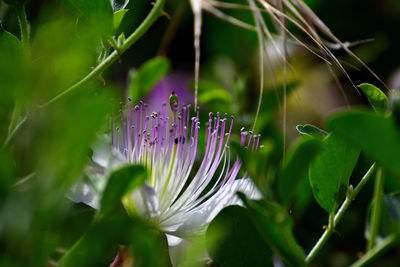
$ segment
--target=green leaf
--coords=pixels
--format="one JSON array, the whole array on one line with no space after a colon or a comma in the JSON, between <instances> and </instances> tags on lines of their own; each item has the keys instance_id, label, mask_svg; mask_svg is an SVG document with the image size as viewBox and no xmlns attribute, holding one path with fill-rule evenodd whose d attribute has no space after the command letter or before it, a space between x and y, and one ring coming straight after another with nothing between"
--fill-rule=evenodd
<instances>
[{"instance_id":1,"label":"green leaf","mask_svg":"<svg viewBox=\"0 0 400 267\"><path fill-rule=\"evenodd\" d=\"M333 117L328 124L328 128L337 134L343 137L348 142L361 148L368 156L372 160L376 161L381 166L394 175L400 178L400 162L398 158L400 154L400 133L393 119L382 114L363 111L352 111L342 113Z\"/></svg>"},{"instance_id":2,"label":"green leaf","mask_svg":"<svg viewBox=\"0 0 400 267\"><path fill-rule=\"evenodd\" d=\"M4 203L3 201L6 199L11 189L12 183L14 182L16 170L15 169L15 165L12 160L10 153L4 149L0 149L0 203ZM0 204L1 208L2 204Z\"/></svg>"},{"instance_id":3,"label":"green leaf","mask_svg":"<svg viewBox=\"0 0 400 267\"><path fill-rule=\"evenodd\" d=\"M368 99L370 103L376 112L386 112L387 110L388 104L388 100L385 94L378 88L371 84L365 83L359 85L358 86L364 93Z\"/></svg>"},{"instance_id":4,"label":"green leaf","mask_svg":"<svg viewBox=\"0 0 400 267\"><path fill-rule=\"evenodd\" d=\"M292 232L293 224L291 219L281 206L276 203L272 202L263 203L263 205L255 201L248 200L244 194L238 193L238 194L248 207L254 221L261 234L275 253L278 255L287 266L293 266L298 267L305 266L305 254L302 248L298 244Z\"/></svg>"},{"instance_id":5,"label":"green leaf","mask_svg":"<svg viewBox=\"0 0 400 267\"><path fill-rule=\"evenodd\" d=\"M278 180L278 196L282 204L286 205L296 191L297 188L301 181L307 173L311 161L317 154L317 153L321 148L321 142L316 139L311 139L302 141L295 145L294 147L288 154L287 160L285 162L280 176Z\"/></svg>"},{"instance_id":6,"label":"green leaf","mask_svg":"<svg viewBox=\"0 0 400 267\"><path fill-rule=\"evenodd\" d=\"M360 152L359 149L353 147L334 134L330 134L324 139L322 150L311 164L310 166L309 177L314 196L320 206L330 213L334 212L344 197L347 191L350 177L358 158Z\"/></svg>"},{"instance_id":7,"label":"green leaf","mask_svg":"<svg viewBox=\"0 0 400 267\"><path fill-rule=\"evenodd\" d=\"M3 107L11 106L14 104L14 100L18 93L20 93L23 88L23 82L25 79L24 75L26 74L27 57L26 56L25 51L19 39L10 33L4 30L0 23L0 79L1 89L0 106Z\"/></svg>"},{"instance_id":8,"label":"green leaf","mask_svg":"<svg viewBox=\"0 0 400 267\"><path fill-rule=\"evenodd\" d=\"M137 187L143 183L147 177L147 173L143 166L136 165L127 165L115 171L111 174L101 200L100 202L101 206L101 209L103 213L108 211L112 208L119 203L123 196L130 192Z\"/></svg>"},{"instance_id":9,"label":"green leaf","mask_svg":"<svg viewBox=\"0 0 400 267\"><path fill-rule=\"evenodd\" d=\"M96 32L106 37L111 36L113 28L113 11L112 6L110 0L93 0L89 1L85 0L62 0L65 2L75 10L79 15L81 17L94 28Z\"/></svg>"},{"instance_id":10,"label":"green leaf","mask_svg":"<svg viewBox=\"0 0 400 267\"><path fill-rule=\"evenodd\" d=\"M223 209L213 220L210 224L206 232L207 244L207 249L212 259L220 266L233 267L238 266L273 266L273 253L266 242L259 233L253 222L247 209L239 206L230 206Z\"/></svg>"},{"instance_id":11,"label":"green leaf","mask_svg":"<svg viewBox=\"0 0 400 267\"><path fill-rule=\"evenodd\" d=\"M210 89L204 89L204 93L203 91L199 96L199 103L203 104L207 104L214 101L221 101L228 104L232 103L232 95L226 90L222 88L216 87L210 87ZM203 85L199 85L199 87L201 86Z\"/></svg>"},{"instance_id":12,"label":"green leaf","mask_svg":"<svg viewBox=\"0 0 400 267\"><path fill-rule=\"evenodd\" d=\"M132 99L133 103L138 101L148 93L150 89L152 89L157 82L167 73L170 68L170 63L168 59L163 57L156 57L145 62L137 71L133 73L130 83L130 96Z\"/></svg>"},{"instance_id":13,"label":"green leaf","mask_svg":"<svg viewBox=\"0 0 400 267\"><path fill-rule=\"evenodd\" d=\"M204 80L199 82L199 103L204 105L209 104L213 102L219 102L225 104L231 104L233 100L232 96L233 95L224 88L217 82L206 80Z\"/></svg>"},{"instance_id":14,"label":"green leaf","mask_svg":"<svg viewBox=\"0 0 400 267\"><path fill-rule=\"evenodd\" d=\"M307 137L311 137L321 139L325 138L329 133L313 125L307 124L303 125L297 125L296 128L299 133L303 136Z\"/></svg>"},{"instance_id":15,"label":"green leaf","mask_svg":"<svg viewBox=\"0 0 400 267\"><path fill-rule=\"evenodd\" d=\"M122 9L115 12L114 11L113 18L113 31L115 32L119 27L124 17L128 11L128 9Z\"/></svg>"},{"instance_id":16,"label":"green leaf","mask_svg":"<svg viewBox=\"0 0 400 267\"><path fill-rule=\"evenodd\" d=\"M264 91L262 101L262 105L260 109L259 117L257 123L261 129L271 122L276 112L282 107L284 92L284 88L283 84L278 84L276 88L269 88ZM286 92L288 98L297 87L299 82L293 81L289 81L286 86Z\"/></svg>"},{"instance_id":17,"label":"green leaf","mask_svg":"<svg viewBox=\"0 0 400 267\"><path fill-rule=\"evenodd\" d=\"M58 266L66 267L109 266L110 264L117 255L119 245L124 245L129 248L131 256L136 262L140 262L140 266L150 267L155 266L171 266L168 255L165 238L157 231L138 218L129 218L123 211L121 205L117 211L107 214L94 223L88 230L64 255L58 263Z\"/></svg>"}]
</instances>

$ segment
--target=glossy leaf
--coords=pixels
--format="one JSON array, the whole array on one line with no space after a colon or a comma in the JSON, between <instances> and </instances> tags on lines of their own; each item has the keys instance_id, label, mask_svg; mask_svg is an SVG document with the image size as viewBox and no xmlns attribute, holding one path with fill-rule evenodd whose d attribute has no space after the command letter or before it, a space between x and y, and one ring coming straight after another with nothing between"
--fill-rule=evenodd
<instances>
[{"instance_id":1,"label":"glossy leaf","mask_svg":"<svg viewBox=\"0 0 400 267\"><path fill-rule=\"evenodd\" d=\"M330 134L324 140L322 150L311 164L310 166L309 177L314 196L320 206L330 213L335 211L347 192L350 177L358 158L360 152L359 149L353 147L334 134Z\"/></svg>"},{"instance_id":2,"label":"glossy leaf","mask_svg":"<svg viewBox=\"0 0 400 267\"><path fill-rule=\"evenodd\" d=\"M296 128L299 133L303 136L310 137L321 139L325 138L329 133L313 125L307 124L303 125L297 125Z\"/></svg>"},{"instance_id":3,"label":"glossy leaf","mask_svg":"<svg viewBox=\"0 0 400 267\"><path fill-rule=\"evenodd\" d=\"M114 11L113 18L113 31L116 31L119 27L124 17L128 11L128 9L122 9L115 12Z\"/></svg>"},{"instance_id":4,"label":"glossy leaf","mask_svg":"<svg viewBox=\"0 0 400 267\"><path fill-rule=\"evenodd\" d=\"M78 14L81 17L88 23L100 34L107 37L111 35L113 27L113 11L112 6L110 0L97 0L93 1L81 0L62 0L65 2L75 10Z\"/></svg>"},{"instance_id":5,"label":"glossy leaf","mask_svg":"<svg viewBox=\"0 0 400 267\"><path fill-rule=\"evenodd\" d=\"M286 162L285 162L280 176L278 180L278 196L282 204L286 205L296 191L297 188L301 181L307 173L311 160L316 156L318 152L321 148L321 142L316 139L309 139L296 144L294 148L289 152Z\"/></svg>"},{"instance_id":6,"label":"glossy leaf","mask_svg":"<svg viewBox=\"0 0 400 267\"><path fill-rule=\"evenodd\" d=\"M244 201L249 210L252 217L261 234L275 253L282 259L286 266L294 266L298 267L305 266L305 255L303 249L298 244L293 234L292 229L293 222L281 206L275 203L271 202L261 204L257 202L249 200L242 194L238 193L239 195Z\"/></svg>"},{"instance_id":7,"label":"glossy leaf","mask_svg":"<svg viewBox=\"0 0 400 267\"><path fill-rule=\"evenodd\" d=\"M129 90L133 103L137 102L146 95L163 76L167 73L170 68L170 64L169 60L163 57L157 57L146 61L137 71L133 73L130 82L130 88Z\"/></svg>"},{"instance_id":8,"label":"glossy leaf","mask_svg":"<svg viewBox=\"0 0 400 267\"><path fill-rule=\"evenodd\" d=\"M375 111L380 112L384 112L387 110L388 104L388 100L385 94L378 88L371 84L365 83L359 85L358 86L364 93L368 99Z\"/></svg>"},{"instance_id":9,"label":"glossy leaf","mask_svg":"<svg viewBox=\"0 0 400 267\"><path fill-rule=\"evenodd\" d=\"M399 178L400 178L400 162L398 158L400 154L400 132L392 118L376 113L364 111L353 111L340 114L333 117L328 124L328 128L345 139L350 143L359 147L367 154L369 158L377 162L381 166Z\"/></svg>"},{"instance_id":10,"label":"glossy leaf","mask_svg":"<svg viewBox=\"0 0 400 267\"><path fill-rule=\"evenodd\" d=\"M145 169L141 166L135 165L127 165L115 171L111 174L104 192L100 203L102 212L107 212L117 204L119 203L123 196L130 192L137 187L143 183L147 177L147 173Z\"/></svg>"},{"instance_id":11,"label":"glossy leaf","mask_svg":"<svg viewBox=\"0 0 400 267\"><path fill-rule=\"evenodd\" d=\"M220 266L232 267L237 266L273 266L273 253L266 242L259 233L250 217L249 211L243 207L237 206L230 206L223 209L214 219L210 224L206 232L207 242L207 249L212 259Z\"/></svg>"}]
</instances>

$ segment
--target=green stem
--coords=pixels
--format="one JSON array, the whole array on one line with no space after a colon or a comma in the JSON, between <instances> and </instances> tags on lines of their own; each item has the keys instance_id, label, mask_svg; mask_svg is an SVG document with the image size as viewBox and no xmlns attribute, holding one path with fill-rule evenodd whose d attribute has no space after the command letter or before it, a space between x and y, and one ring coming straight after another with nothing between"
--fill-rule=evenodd
<instances>
[{"instance_id":1,"label":"green stem","mask_svg":"<svg viewBox=\"0 0 400 267\"><path fill-rule=\"evenodd\" d=\"M44 107L48 105L53 103L58 100L62 97L83 86L89 82L93 79L97 77L106 69L112 64L128 49L139 39L162 14L164 5L167 0L158 0L148 15L138 28L129 36L119 48L118 52L115 50L103 61L96 67L86 76L78 82L39 107Z\"/></svg>"},{"instance_id":2,"label":"green stem","mask_svg":"<svg viewBox=\"0 0 400 267\"><path fill-rule=\"evenodd\" d=\"M367 251L369 251L375 246L377 235L378 235L381 216L382 205L383 199L383 193L384 179L381 168L378 168L376 176L375 184L374 189L373 204L371 216L370 237L367 244Z\"/></svg>"},{"instance_id":3,"label":"green stem","mask_svg":"<svg viewBox=\"0 0 400 267\"><path fill-rule=\"evenodd\" d=\"M395 244L399 242L399 238L396 234L392 234L384 239L384 240L370 250L361 258L351 265L350 267L359 267L364 266L368 264L373 260L380 255L386 250Z\"/></svg>"},{"instance_id":4,"label":"green stem","mask_svg":"<svg viewBox=\"0 0 400 267\"><path fill-rule=\"evenodd\" d=\"M21 35L21 41L27 51L29 51L30 47L29 40L29 32L28 23L25 11L25 3L24 5L18 6L15 7L19 23Z\"/></svg>"},{"instance_id":5,"label":"green stem","mask_svg":"<svg viewBox=\"0 0 400 267\"><path fill-rule=\"evenodd\" d=\"M27 119L27 115L26 113L22 119L20 119L21 111L22 110L21 105L17 102L16 102L11 116L10 123L9 125L6 139L3 145L3 148L6 147L11 140L12 138L18 130L26 120Z\"/></svg>"},{"instance_id":6,"label":"green stem","mask_svg":"<svg viewBox=\"0 0 400 267\"><path fill-rule=\"evenodd\" d=\"M318 254L331 235L333 234L336 226L340 221L354 199L365 185L370 178L374 171L375 171L376 167L375 162L363 177L359 183L354 190L349 189L348 193L345 200L335 215L333 219L333 225L331 225L325 230L323 234L314 246L307 256L305 260L307 265L311 263L311 262Z\"/></svg>"}]
</instances>

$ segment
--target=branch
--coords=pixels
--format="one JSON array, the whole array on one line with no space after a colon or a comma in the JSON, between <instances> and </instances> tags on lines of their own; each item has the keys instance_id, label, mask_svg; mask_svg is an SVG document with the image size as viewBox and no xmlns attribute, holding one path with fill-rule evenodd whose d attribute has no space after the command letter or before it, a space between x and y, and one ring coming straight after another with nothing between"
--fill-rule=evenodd
<instances>
[{"instance_id":1,"label":"branch","mask_svg":"<svg viewBox=\"0 0 400 267\"><path fill-rule=\"evenodd\" d=\"M372 175L376 168L376 164L374 163L367 172L353 191L350 187L347 195L345 200L335 215L333 221L333 225L329 225L323 234L314 246L307 256L305 260L307 265L311 263L311 261L315 258L334 231L335 227L339 223L341 219L353 200L357 196L359 192L365 185Z\"/></svg>"},{"instance_id":2,"label":"branch","mask_svg":"<svg viewBox=\"0 0 400 267\"><path fill-rule=\"evenodd\" d=\"M93 79L97 77L112 64L128 49L141 37L162 14L164 5L167 0L158 0L148 15L138 28L129 36L119 48L118 51L114 50L111 54L96 67L86 76L78 82L64 91L53 98L44 104L38 107L44 107L49 105L57 101L62 97L83 86L89 82Z\"/></svg>"}]
</instances>

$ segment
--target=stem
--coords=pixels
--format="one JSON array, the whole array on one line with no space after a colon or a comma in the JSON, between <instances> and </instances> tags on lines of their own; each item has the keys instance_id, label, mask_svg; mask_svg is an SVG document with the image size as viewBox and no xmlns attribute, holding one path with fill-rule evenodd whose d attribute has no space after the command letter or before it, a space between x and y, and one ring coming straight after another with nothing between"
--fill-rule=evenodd
<instances>
[{"instance_id":1,"label":"stem","mask_svg":"<svg viewBox=\"0 0 400 267\"><path fill-rule=\"evenodd\" d=\"M158 0L148 15L138 28L129 36L119 48L118 52L115 50L103 61L96 67L86 76L78 82L64 91L53 98L44 104L38 107L44 107L48 105L53 103L58 100L62 97L70 93L76 89L82 87L90 81L98 76L113 63L119 58L119 55L121 55L135 43L150 27L162 14L164 3L165 5L166 0Z\"/></svg>"},{"instance_id":2,"label":"stem","mask_svg":"<svg viewBox=\"0 0 400 267\"><path fill-rule=\"evenodd\" d=\"M3 148L6 147L16 133L22 125L26 120L28 116L25 114L23 118L20 120L21 109L21 105L17 102L16 102L11 116L10 123L8 129L7 136L3 145Z\"/></svg>"},{"instance_id":3,"label":"stem","mask_svg":"<svg viewBox=\"0 0 400 267\"><path fill-rule=\"evenodd\" d=\"M383 193L384 179L381 168L378 168L376 176L375 184L374 189L373 204L371 218L370 235L370 239L368 240L367 247L367 251L370 251L375 245L377 236L379 231L379 227L381 216L382 205L383 199Z\"/></svg>"},{"instance_id":4,"label":"stem","mask_svg":"<svg viewBox=\"0 0 400 267\"><path fill-rule=\"evenodd\" d=\"M25 4L20 6L15 6L15 8L17 15L19 23L21 35L21 41L27 52L28 51L29 51L30 44L29 43L29 32L28 23L25 11Z\"/></svg>"},{"instance_id":5,"label":"stem","mask_svg":"<svg viewBox=\"0 0 400 267\"><path fill-rule=\"evenodd\" d=\"M381 242L370 250L361 258L351 265L350 267L359 267L364 266L369 263L374 259L381 254L386 250L396 243L398 243L399 239L397 235L395 234L391 234L391 235L387 237Z\"/></svg>"},{"instance_id":6,"label":"stem","mask_svg":"<svg viewBox=\"0 0 400 267\"><path fill-rule=\"evenodd\" d=\"M324 232L323 234L306 257L305 261L307 265L311 263L311 261L315 258L334 231L337 224L338 224L351 203L365 185L372 175L376 168L376 164L374 163L363 177L359 183L354 190L349 189L348 193L345 200L335 215L333 221L333 226L329 226Z\"/></svg>"}]
</instances>

